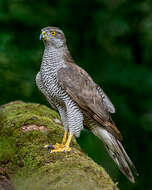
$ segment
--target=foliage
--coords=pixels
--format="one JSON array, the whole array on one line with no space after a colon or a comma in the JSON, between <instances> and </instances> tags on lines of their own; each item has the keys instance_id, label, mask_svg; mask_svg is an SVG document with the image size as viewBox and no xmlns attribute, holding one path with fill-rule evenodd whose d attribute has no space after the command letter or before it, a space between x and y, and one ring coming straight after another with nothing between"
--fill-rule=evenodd
<instances>
[{"instance_id":1,"label":"foliage","mask_svg":"<svg viewBox=\"0 0 152 190\"><path fill-rule=\"evenodd\" d=\"M0 0L0 20L1 24L0 39L0 88L1 95L0 104L6 103L12 100L20 99L28 101L47 103L39 92L35 84L35 76L39 69L42 56L43 48L42 42L38 40L41 28L49 25L54 26L58 26L63 29L67 38L67 44L74 58L78 64L88 71L95 81L102 86L116 107L117 113L112 117L122 133L127 151L134 162L140 174L135 185L129 184L125 178L117 171L112 171L114 178L120 177L120 189L137 189L139 190L148 189L152 187L151 172L152 169L151 160L152 151L151 146L152 108L152 64L151 60L152 44L152 3L148 0L141 1L137 0L132 1L130 0L117 1L107 0L86 0L82 1L60 0L53 1L47 0ZM96 152L92 148L94 139L87 131L79 140L93 158L100 163L104 160L107 168L111 172L111 163L106 163L107 157L100 155L100 144L96 139Z\"/></svg>"}]
</instances>

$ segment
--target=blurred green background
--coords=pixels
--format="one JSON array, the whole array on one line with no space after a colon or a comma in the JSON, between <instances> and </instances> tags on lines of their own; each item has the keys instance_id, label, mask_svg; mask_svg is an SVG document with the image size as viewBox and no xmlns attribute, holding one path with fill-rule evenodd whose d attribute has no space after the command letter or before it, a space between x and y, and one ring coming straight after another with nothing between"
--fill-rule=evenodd
<instances>
[{"instance_id":1,"label":"blurred green background","mask_svg":"<svg viewBox=\"0 0 152 190\"><path fill-rule=\"evenodd\" d=\"M38 90L35 84L35 78L36 74L39 70L43 52L43 43L39 41L40 29L46 26L58 26L63 30L67 38L67 43L73 57L77 64L84 68L92 77L106 92L112 101L116 108L116 114L112 115L113 118L124 138L125 147L129 155L133 161L140 175L136 180L136 184L131 184L119 171L112 160L107 155L103 149L102 143L87 131L83 131L80 138L78 140L81 145L95 161L103 165L115 181L119 181L119 186L121 190L152 190L152 129L152 1L148 0L87 0L78 0L74 1L70 0L0 0L0 105L18 99L30 102L35 102L47 104L46 100Z\"/></svg>"}]
</instances>

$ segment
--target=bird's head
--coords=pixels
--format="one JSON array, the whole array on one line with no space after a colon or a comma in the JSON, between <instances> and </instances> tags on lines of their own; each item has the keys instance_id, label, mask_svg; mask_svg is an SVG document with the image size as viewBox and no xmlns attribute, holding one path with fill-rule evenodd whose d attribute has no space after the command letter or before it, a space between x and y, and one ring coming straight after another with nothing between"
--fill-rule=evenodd
<instances>
[{"instance_id":1,"label":"bird's head","mask_svg":"<svg viewBox=\"0 0 152 190\"><path fill-rule=\"evenodd\" d=\"M48 27L50 26L46 27L41 30L40 39L40 40L42 39L45 45L53 46L55 48L59 48L63 46L66 42L66 41L63 31L56 27Z\"/></svg>"}]
</instances>

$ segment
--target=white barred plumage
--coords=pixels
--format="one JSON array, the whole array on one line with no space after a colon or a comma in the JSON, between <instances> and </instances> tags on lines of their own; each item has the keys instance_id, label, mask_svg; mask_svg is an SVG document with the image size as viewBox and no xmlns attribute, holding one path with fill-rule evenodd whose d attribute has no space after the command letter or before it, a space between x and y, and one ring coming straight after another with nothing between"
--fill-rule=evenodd
<instances>
[{"instance_id":1,"label":"white barred plumage","mask_svg":"<svg viewBox=\"0 0 152 190\"><path fill-rule=\"evenodd\" d=\"M81 129L83 128L83 115L80 110L78 106L76 104L60 85L56 78L57 72L60 68L65 67L66 67L63 60L62 59L63 54L61 50L61 52L57 49L53 47L51 49L48 45L45 49L42 61L40 72L37 74L36 81L37 84L40 89L47 98L47 99L51 105L57 109L62 117L63 119L63 115L67 116L66 122L65 120L64 123L69 123L65 125L65 129L66 131L68 127L69 132L74 135L78 137L79 137ZM67 108L65 110L64 106L65 107Z\"/></svg>"}]
</instances>

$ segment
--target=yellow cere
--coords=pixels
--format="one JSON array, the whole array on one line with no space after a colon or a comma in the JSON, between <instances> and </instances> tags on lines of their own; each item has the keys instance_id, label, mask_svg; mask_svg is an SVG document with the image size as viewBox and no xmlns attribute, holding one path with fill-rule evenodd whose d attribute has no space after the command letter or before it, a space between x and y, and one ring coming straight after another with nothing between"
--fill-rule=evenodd
<instances>
[{"instance_id":1,"label":"yellow cere","mask_svg":"<svg viewBox=\"0 0 152 190\"><path fill-rule=\"evenodd\" d=\"M55 36L56 35L56 31L51 31L51 35Z\"/></svg>"}]
</instances>

